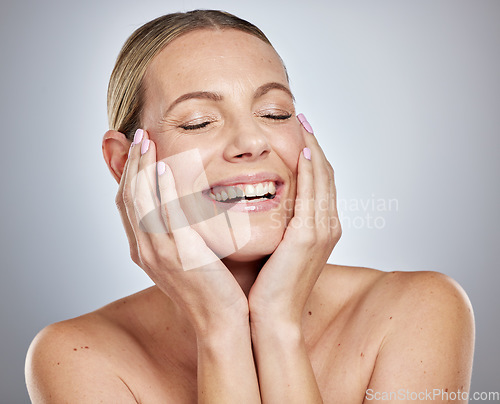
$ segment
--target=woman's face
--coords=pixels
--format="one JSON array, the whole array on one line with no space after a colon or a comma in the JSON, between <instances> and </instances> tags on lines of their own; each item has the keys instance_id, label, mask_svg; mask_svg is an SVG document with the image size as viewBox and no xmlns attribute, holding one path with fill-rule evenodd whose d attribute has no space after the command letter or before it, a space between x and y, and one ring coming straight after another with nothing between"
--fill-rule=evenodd
<instances>
[{"instance_id":1,"label":"woman's face","mask_svg":"<svg viewBox=\"0 0 500 404\"><path fill-rule=\"evenodd\" d=\"M157 161L164 160L172 169L181 203L191 223L209 245L221 258L228 257L236 261L254 260L272 253L282 239L287 224L292 216L296 192L297 163L300 152L305 145L300 124L296 118L293 100L282 63L273 48L254 36L237 30L198 30L179 37L166 47L149 65L145 78L145 102L142 117L143 126L157 146Z\"/></svg>"}]
</instances>

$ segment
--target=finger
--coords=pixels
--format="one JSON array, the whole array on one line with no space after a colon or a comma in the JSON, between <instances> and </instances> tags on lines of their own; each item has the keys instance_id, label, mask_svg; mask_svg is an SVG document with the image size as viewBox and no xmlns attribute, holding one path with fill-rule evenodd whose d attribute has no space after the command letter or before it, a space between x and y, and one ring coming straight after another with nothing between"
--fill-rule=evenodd
<instances>
[{"instance_id":1,"label":"finger","mask_svg":"<svg viewBox=\"0 0 500 404\"><path fill-rule=\"evenodd\" d=\"M151 240L147 233L139 227L139 213L136 205L137 197L137 178L139 171L139 166L141 158L141 149L143 145L143 140L148 138L147 132L138 128L134 137L134 142L129 154L128 162L128 167L125 180L123 192L124 204L126 208L128 219L134 235L134 239L130 241L132 256L135 262L143 268L148 274L149 258L147 254L148 249L151 245ZM143 203L142 199L139 204Z\"/></svg>"},{"instance_id":2,"label":"finger","mask_svg":"<svg viewBox=\"0 0 500 404\"><path fill-rule=\"evenodd\" d=\"M131 196L129 183L131 176L129 173L132 165L130 156L135 145L132 141L129 151L129 157L125 164L116 196L115 201L117 207L123 224L124 226L129 244L131 256L134 262L138 262L138 254L135 234L128 213L126 201L131 201Z\"/></svg>"},{"instance_id":3,"label":"finger","mask_svg":"<svg viewBox=\"0 0 500 404\"><path fill-rule=\"evenodd\" d=\"M329 170L329 174L331 179L330 182L330 219L329 217L330 225L330 232L333 234L337 234L338 238L340 238L341 230L341 226L338 214L337 205L337 194L335 182L335 174L333 169L330 164L328 164Z\"/></svg>"},{"instance_id":4,"label":"finger","mask_svg":"<svg viewBox=\"0 0 500 404\"><path fill-rule=\"evenodd\" d=\"M331 179L329 170L328 169L329 164L320 146L312 132L312 128L303 114L299 114L297 117L303 128L304 141L310 150L313 173L315 208L315 216L316 224L322 228L329 228L328 224L331 211L331 190L330 183Z\"/></svg>"},{"instance_id":5,"label":"finger","mask_svg":"<svg viewBox=\"0 0 500 404\"><path fill-rule=\"evenodd\" d=\"M306 148L301 151L299 157L297 175L297 190L294 211L294 216L289 224L295 227L299 225L304 228L309 228L314 227L315 218L314 215L314 202L315 194L313 176L313 169L311 161L308 159L310 150Z\"/></svg>"},{"instance_id":6,"label":"finger","mask_svg":"<svg viewBox=\"0 0 500 404\"><path fill-rule=\"evenodd\" d=\"M191 228L180 204L173 174L169 165L161 161L158 164L158 185L161 202L161 213L169 229L174 238L178 254L184 270L189 270L197 268L206 268L208 265L216 263L216 267L224 268L219 259L208 247L203 239L195 230Z\"/></svg>"},{"instance_id":7,"label":"finger","mask_svg":"<svg viewBox=\"0 0 500 404\"><path fill-rule=\"evenodd\" d=\"M148 233L166 234L167 230L160 212L156 186L156 144L146 137L142 140L141 149L141 155L139 159L139 166L135 184L134 203L139 223L139 229L144 232Z\"/></svg>"},{"instance_id":8,"label":"finger","mask_svg":"<svg viewBox=\"0 0 500 404\"><path fill-rule=\"evenodd\" d=\"M170 166L161 160L157 165L158 173L158 187L161 200L161 214L171 234L173 234L173 230L179 229L190 225L181 207L177 192L175 185L175 181Z\"/></svg>"}]
</instances>

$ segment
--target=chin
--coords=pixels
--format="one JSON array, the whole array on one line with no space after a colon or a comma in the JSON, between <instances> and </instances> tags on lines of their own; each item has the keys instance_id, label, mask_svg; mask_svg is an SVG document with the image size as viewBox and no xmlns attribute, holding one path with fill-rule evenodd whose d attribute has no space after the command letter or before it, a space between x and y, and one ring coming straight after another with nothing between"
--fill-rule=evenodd
<instances>
[{"instance_id":1,"label":"chin","mask_svg":"<svg viewBox=\"0 0 500 404\"><path fill-rule=\"evenodd\" d=\"M268 220L251 220L247 214L229 214L229 222L223 216L213 219L209 222L199 223L193 226L205 241L208 247L221 259L227 258L232 261L239 262L249 262L261 259L273 253L281 241L285 230L283 225L278 225Z\"/></svg>"},{"instance_id":2,"label":"chin","mask_svg":"<svg viewBox=\"0 0 500 404\"><path fill-rule=\"evenodd\" d=\"M264 229L258 228L256 229L252 229L252 237L246 244L231 254L227 256L227 259L234 262L251 262L263 259L273 253L281 241L283 236L283 231L276 231L272 232L266 231L261 231Z\"/></svg>"}]
</instances>

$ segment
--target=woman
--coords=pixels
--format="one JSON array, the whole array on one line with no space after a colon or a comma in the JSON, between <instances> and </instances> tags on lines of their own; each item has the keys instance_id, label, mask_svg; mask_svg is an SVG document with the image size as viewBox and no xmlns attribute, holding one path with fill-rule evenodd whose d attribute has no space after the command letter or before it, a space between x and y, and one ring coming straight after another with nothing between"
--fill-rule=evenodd
<instances>
[{"instance_id":1,"label":"woman","mask_svg":"<svg viewBox=\"0 0 500 404\"><path fill-rule=\"evenodd\" d=\"M27 384L33 402L103 402L182 403L186 402L353 403L384 399L395 402L412 398L407 395L443 392L436 400L446 401L445 393L469 391L474 333L472 310L464 291L452 280L437 272L383 272L372 269L325 264L340 235L333 171L304 116L296 114L284 64L263 33L252 24L224 12L199 10L160 17L138 29L124 45L112 74L108 94L110 129L103 137L103 156L119 186L116 200L129 241L132 259L153 279L155 286L78 318L54 324L42 330L31 345L27 362Z\"/></svg>"}]
</instances>

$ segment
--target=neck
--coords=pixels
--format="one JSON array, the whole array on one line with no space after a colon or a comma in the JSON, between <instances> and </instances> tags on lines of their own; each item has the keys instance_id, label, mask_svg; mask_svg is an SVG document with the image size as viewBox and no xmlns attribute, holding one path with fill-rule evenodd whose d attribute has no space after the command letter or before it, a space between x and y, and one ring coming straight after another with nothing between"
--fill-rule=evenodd
<instances>
[{"instance_id":1,"label":"neck","mask_svg":"<svg viewBox=\"0 0 500 404\"><path fill-rule=\"evenodd\" d=\"M179 362L184 364L190 371L196 373L197 360L196 341L196 337L192 328L186 319L185 315L173 301L156 286L151 288L151 292L157 297L155 299L157 310L143 310L149 312L162 313L165 319L164 322L158 322L159 315L148 317L152 321L148 326L149 334L155 335L160 344L158 349L164 349L163 342L172 338L176 341L182 340L183 344L179 345L178 351L180 355ZM267 256L259 260L248 262L243 262L233 261L227 258L221 259L237 281L247 297L261 269L269 257ZM143 323L145 319L141 317ZM173 346L179 342L174 342Z\"/></svg>"},{"instance_id":2,"label":"neck","mask_svg":"<svg viewBox=\"0 0 500 404\"><path fill-rule=\"evenodd\" d=\"M228 258L222 259L223 262L236 279L248 299L248 297L250 290L258 275L261 269L266 262L269 256L264 257L255 261L245 262L232 261L232 260Z\"/></svg>"}]
</instances>

